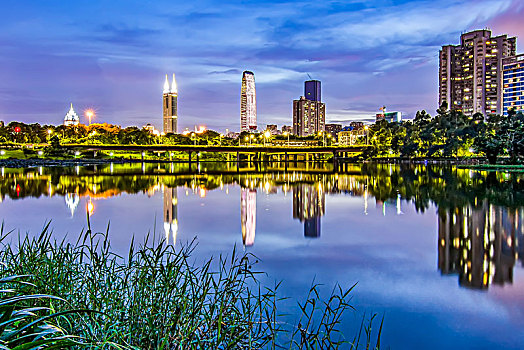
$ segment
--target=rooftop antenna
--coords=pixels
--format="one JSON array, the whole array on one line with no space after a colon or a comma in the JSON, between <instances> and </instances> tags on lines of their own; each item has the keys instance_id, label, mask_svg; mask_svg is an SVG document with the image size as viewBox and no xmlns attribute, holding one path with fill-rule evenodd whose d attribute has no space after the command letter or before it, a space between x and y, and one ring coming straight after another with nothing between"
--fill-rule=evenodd
<instances>
[{"instance_id":1,"label":"rooftop antenna","mask_svg":"<svg viewBox=\"0 0 524 350\"><path fill-rule=\"evenodd\" d=\"M313 79L310 75L309 73L306 73L310 80L314 80Z\"/></svg>"}]
</instances>

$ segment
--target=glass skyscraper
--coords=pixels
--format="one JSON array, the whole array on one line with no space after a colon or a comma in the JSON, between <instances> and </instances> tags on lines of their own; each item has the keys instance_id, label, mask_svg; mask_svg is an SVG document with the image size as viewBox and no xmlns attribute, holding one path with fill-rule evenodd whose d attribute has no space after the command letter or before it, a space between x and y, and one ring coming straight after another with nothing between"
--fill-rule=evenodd
<instances>
[{"instance_id":1,"label":"glass skyscraper","mask_svg":"<svg viewBox=\"0 0 524 350\"><path fill-rule=\"evenodd\" d=\"M508 110L512 109L517 112L521 111L524 112L524 54L504 59L503 72L503 114L507 116Z\"/></svg>"},{"instance_id":2,"label":"glass skyscraper","mask_svg":"<svg viewBox=\"0 0 524 350\"><path fill-rule=\"evenodd\" d=\"M242 76L241 97L241 131L257 130L257 122L256 101L256 97L255 82L254 73L250 71L244 71Z\"/></svg>"}]
</instances>

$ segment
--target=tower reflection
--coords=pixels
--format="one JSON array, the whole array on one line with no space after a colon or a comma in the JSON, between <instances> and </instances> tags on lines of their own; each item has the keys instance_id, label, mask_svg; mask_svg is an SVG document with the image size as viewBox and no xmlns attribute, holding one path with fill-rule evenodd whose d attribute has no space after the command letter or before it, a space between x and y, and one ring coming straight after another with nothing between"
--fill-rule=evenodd
<instances>
[{"instance_id":1,"label":"tower reflection","mask_svg":"<svg viewBox=\"0 0 524 350\"><path fill-rule=\"evenodd\" d=\"M172 237L172 244L176 244L176 240L178 231L178 209L177 211L178 201L177 188L173 188L163 187L163 202L164 224L164 228L166 243L169 244L170 236Z\"/></svg>"},{"instance_id":2,"label":"tower reflection","mask_svg":"<svg viewBox=\"0 0 524 350\"><path fill-rule=\"evenodd\" d=\"M315 184L299 184L293 187L293 218L298 219L302 222L304 222L304 237L316 238L321 236L321 217L325 212L325 193L320 182Z\"/></svg>"},{"instance_id":3,"label":"tower reflection","mask_svg":"<svg viewBox=\"0 0 524 350\"><path fill-rule=\"evenodd\" d=\"M522 264L524 253L524 229L523 225L524 213L524 208L508 208L489 204L485 201L479 206L470 205L446 209L439 207L438 242L438 267L442 274L459 274L459 285L477 289L487 289L491 283L502 285L513 282L513 270L516 260L520 259Z\"/></svg>"},{"instance_id":4,"label":"tower reflection","mask_svg":"<svg viewBox=\"0 0 524 350\"><path fill-rule=\"evenodd\" d=\"M241 191L241 222L242 238L244 246L252 246L255 240L256 222L256 197L257 193L256 189L242 188Z\"/></svg>"}]
</instances>

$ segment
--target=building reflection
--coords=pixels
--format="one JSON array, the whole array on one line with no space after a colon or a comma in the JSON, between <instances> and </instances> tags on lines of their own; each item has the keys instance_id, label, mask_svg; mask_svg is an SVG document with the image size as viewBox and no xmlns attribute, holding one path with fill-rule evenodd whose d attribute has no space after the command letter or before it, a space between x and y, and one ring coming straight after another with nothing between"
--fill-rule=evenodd
<instances>
[{"instance_id":1,"label":"building reflection","mask_svg":"<svg viewBox=\"0 0 524 350\"><path fill-rule=\"evenodd\" d=\"M173 188L163 187L163 208L164 228L166 243L169 244L171 236L171 240L172 244L176 244L176 240L178 231L178 209L177 211L178 201L177 188Z\"/></svg>"},{"instance_id":2,"label":"building reflection","mask_svg":"<svg viewBox=\"0 0 524 350\"><path fill-rule=\"evenodd\" d=\"M80 196L76 193L69 193L65 194L64 198L66 205L69 209L71 214L71 217L73 217L76 210L80 201Z\"/></svg>"},{"instance_id":3,"label":"building reflection","mask_svg":"<svg viewBox=\"0 0 524 350\"><path fill-rule=\"evenodd\" d=\"M442 274L458 274L460 286L478 289L487 289L491 283L502 285L513 282L513 270L516 260L520 259L522 264L524 253L524 229L523 225L524 215L524 208L509 208L492 205L485 202L478 206L468 205L464 207L438 210L439 221L438 236L438 267Z\"/></svg>"},{"instance_id":4,"label":"building reflection","mask_svg":"<svg viewBox=\"0 0 524 350\"><path fill-rule=\"evenodd\" d=\"M318 184L299 184L293 187L293 218L298 219L302 222L304 222L304 237L316 238L321 236L321 217L325 212L325 193L321 184L317 183Z\"/></svg>"},{"instance_id":5,"label":"building reflection","mask_svg":"<svg viewBox=\"0 0 524 350\"><path fill-rule=\"evenodd\" d=\"M256 189L242 188L241 191L241 222L242 238L244 246L252 246L255 240L256 222L256 199L257 193Z\"/></svg>"}]
</instances>

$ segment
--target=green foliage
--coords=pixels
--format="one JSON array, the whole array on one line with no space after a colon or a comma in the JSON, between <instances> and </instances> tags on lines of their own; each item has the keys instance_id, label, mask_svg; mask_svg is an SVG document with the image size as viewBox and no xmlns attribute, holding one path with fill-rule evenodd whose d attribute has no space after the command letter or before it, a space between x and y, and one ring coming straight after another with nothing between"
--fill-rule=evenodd
<instances>
[{"instance_id":1,"label":"green foliage","mask_svg":"<svg viewBox=\"0 0 524 350\"><path fill-rule=\"evenodd\" d=\"M437 115L432 117L424 111L418 112L413 120L407 120L400 123L392 123L382 120L370 127L368 137L369 143L372 147L364 152L364 157L384 157L391 156L414 157L459 157L482 156L486 157L490 163L495 163L500 156L508 156L511 163L521 163L524 157L524 117L521 113L509 112L507 116L494 115L485 120L484 116L478 113L472 116L467 116L458 111L448 110L444 104L437 111Z\"/></svg>"},{"instance_id":2,"label":"green foliage","mask_svg":"<svg viewBox=\"0 0 524 350\"><path fill-rule=\"evenodd\" d=\"M57 302L53 305L47 304L58 320L69 308L99 311L82 318L52 324L58 327L55 335L74 334L79 337L66 339L86 339L100 347L155 349L198 349L241 348L252 349L284 347L293 348L336 348L352 342L345 338L340 321L345 311L352 308L348 302L349 291L336 286L328 300L324 302L319 297L319 285L313 286L305 303L300 305L301 317L297 328L288 327L276 310L281 298L277 296L278 284L273 289L262 285L254 268L255 257L248 254L240 255L234 250L230 257L221 257L217 260L209 259L197 265L189 258L195 246L191 245L177 251L173 246L147 238L143 245L137 247L133 242L126 257L121 257L112 252L107 234L94 234L89 230L75 243L53 240L46 227L39 237L19 238L17 249L7 242L9 235L2 235L0 257L5 264L0 277L23 274L33 274L34 288L50 295L60 295L64 299L48 298ZM377 348L380 342L380 332L375 332ZM371 346L370 338L359 347ZM374 317L366 321L370 328Z\"/></svg>"}]
</instances>

